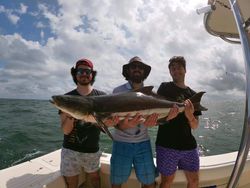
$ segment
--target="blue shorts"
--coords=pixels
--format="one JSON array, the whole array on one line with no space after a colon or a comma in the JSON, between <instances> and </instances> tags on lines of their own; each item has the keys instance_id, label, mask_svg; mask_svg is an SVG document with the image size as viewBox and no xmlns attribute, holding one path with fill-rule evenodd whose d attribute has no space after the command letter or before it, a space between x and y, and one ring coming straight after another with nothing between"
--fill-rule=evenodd
<instances>
[{"instance_id":1,"label":"blue shorts","mask_svg":"<svg viewBox=\"0 0 250 188\"><path fill-rule=\"evenodd\" d=\"M155 166L154 164L151 146L149 139L148 141L145 141L137 143L132 143L120 142L114 141L113 144L111 160L111 183L114 185L119 185L125 183L130 175L131 171L133 165L137 177L140 182L146 185L149 185L155 182L156 172Z\"/></svg>"},{"instance_id":2,"label":"blue shorts","mask_svg":"<svg viewBox=\"0 0 250 188\"><path fill-rule=\"evenodd\" d=\"M176 172L177 168L185 171L194 172L198 172L199 170L199 158L198 149L188 150L184 150L184 151L166 148L160 146L156 146L156 154L157 168L160 173L165 176L168 176L172 175Z\"/></svg>"}]
</instances>

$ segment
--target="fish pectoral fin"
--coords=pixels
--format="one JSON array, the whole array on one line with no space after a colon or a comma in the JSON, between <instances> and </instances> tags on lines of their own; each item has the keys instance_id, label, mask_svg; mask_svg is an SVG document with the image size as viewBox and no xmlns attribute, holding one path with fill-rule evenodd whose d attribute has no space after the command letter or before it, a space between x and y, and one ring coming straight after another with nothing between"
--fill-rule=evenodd
<instances>
[{"instance_id":1,"label":"fish pectoral fin","mask_svg":"<svg viewBox=\"0 0 250 188\"><path fill-rule=\"evenodd\" d=\"M100 130L106 134L113 140L113 137L108 128L103 121L99 118L93 115L93 116L96 120L97 124L97 128L98 126Z\"/></svg>"},{"instance_id":2,"label":"fish pectoral fin","mask_svg":"<svg viewBox=\"0 0 250 188\"><path fill-rule=\"evenodd\" d=\"M106 133L103 127L98 125L98 123L93 124L99 129L101 130L99 131L101 131L106 134Z\"/></svg>"}]
</instances>

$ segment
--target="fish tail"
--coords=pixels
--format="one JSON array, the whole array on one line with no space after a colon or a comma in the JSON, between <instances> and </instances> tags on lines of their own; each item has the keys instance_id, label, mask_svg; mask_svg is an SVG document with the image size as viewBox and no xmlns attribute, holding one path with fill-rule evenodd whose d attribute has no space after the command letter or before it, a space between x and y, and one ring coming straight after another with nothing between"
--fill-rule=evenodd
<instances>
[{"instance_id":1,"label":"fish tail","mask_svg":"<svg viewBox=\"0 0 250 188\"><path fill-rule=\"evenodd\" d=\"M207 93L205 92L199 92L197 93L190 98L190 101L193 103L195 111L204 111L208 110L208 109L200 104L201 99L204 93Z\"/></svg>"}]
</instances>

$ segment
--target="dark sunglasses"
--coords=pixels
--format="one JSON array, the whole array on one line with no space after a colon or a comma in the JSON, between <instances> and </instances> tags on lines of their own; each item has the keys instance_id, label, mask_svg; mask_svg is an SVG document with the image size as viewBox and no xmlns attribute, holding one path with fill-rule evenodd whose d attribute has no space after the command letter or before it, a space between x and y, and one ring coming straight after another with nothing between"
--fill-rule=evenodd
<instances>
[{"instance_id":1,"label":"dark sunglasses","mask_svg":"<svg viewBox=\"0 0 250 188\"><path fill-rule=\"evenodd\" d=\"M134 63L130 65L131 70L132 69L136 69L137 68L143 70L144 69L144 65L142 64L136 64Z\"/></svg>"},{"instance_id":2,"label":"dark sunglasses","mask_svg":"<svg viewBox=\"0 0 250 188\"><path fill-rule=\"evenodd\" d=\"M76 72L77 75L83 75L85 72L86 75L90 75L92 72L92 70L90 69L78 68Z\"/></svg>"}]
</instances>

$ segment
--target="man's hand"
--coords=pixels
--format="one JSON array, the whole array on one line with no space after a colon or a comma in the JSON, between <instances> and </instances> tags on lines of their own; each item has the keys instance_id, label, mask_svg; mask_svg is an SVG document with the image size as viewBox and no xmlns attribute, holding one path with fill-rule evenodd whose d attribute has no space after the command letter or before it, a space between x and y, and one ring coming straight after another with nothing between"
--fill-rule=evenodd
<instances>
[{"instance_id":1,"label":"man's hand","mask_svg":"<svg viewBox=\"0 0 250 188\"><path fill-rule=\"evenodd\" d=\"M65 135L67 135L73 130L75 119L71 116L68 114L64 112L62 112L61 114L60 112L61 126L61 127Z\"/></svg>"},{"instance_id":2,"label":"man's hand","mask_svg":"<svg viewBox=\"0 0 250 188\"><path fill-rule=\"evenodd\" d=\"M186 117L187 117L189 124L189 126L193 129L199 128L198 127L198 117L196 117L193 115L194 111L194 107L192 103L188 98L184 103L185 103L185 110L184 112Z\"/></svg>"},{"instance_id":3,"label":"man's hand","mask_svg":"<svg viewBox=\"0 0 250 188\"><path fill-rule=\"evenodd\" d=\"M119 122L117 128L122 130L135 127L136 126L139 124L143 123L143 121L142 117L138 112L131 120L130 113L128 113L125 118L125 119Z\"/></svg>"},{"instance_id":4,"label":"man's hand","mask_svg":"<svg viewBox=\"0 0 250 188\"><path fill-rule=\"evenodd\" d=\"M179 113L179 109L177 105L175 104L170 110L168 115L166 119L166 121L168 121L176 117Z\"/></svg>"},{"instance_id":5,"label":"man's hand","mask_svg":"<svg viewBox=\"0 0 250 188\"><path fill-rule=\"evenodd\" d=\"M120 121L118 116L115 116L107 118L102 122L107 126L110 127L112 127L116 126L119 122Z\"/></svg>"},{"instance_id":6,"label":"man's hand","mask_svg":"<svg viewBox=\"0 0 250 188\"><path fill-rule=\"evenodd\" d=\"M184 103L185 105L185 109L184 113L185 111L185 115L188 119L189 120L190 120L194 118L193 114L194 112L194 107L192 103L188 98L187 101L186 99Z\"/></svg>"},{"instance_id":7,"label":"man's hand","mask_svg":"<svg viewBox=\"0 0 250 188\"><path fill-rule=\"evenodd\" d=\"M147 127L151 127L156 126L159 114L154 113L146 117L144 123L143 121L143 125Z\"/></svg>"}]
</instances>

